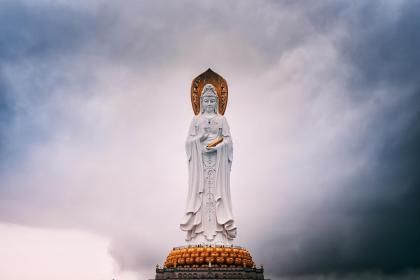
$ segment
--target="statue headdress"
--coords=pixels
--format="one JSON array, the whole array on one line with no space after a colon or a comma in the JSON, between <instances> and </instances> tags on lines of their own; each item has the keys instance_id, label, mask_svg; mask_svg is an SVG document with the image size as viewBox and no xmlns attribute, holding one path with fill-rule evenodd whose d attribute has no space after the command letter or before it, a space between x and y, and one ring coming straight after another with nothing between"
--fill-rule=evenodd
<instances>
[{"instance_id":1,"label":"statue headdress","mask_svg":"<svg viewBox=\"0 0 420 280\"><path fill-rule=\"evenodd\" d=\"M208 97L214 97L218 98L216 91L216 88L211 84L206 84L203 88L202 92L201 93L201 97L199 98Z\"/></svg>"},{"instance_id":2,"label":"statue headdress","mask_svg":"<svg viewBox=\"0 0 420 280\"><path fill-rule=\"evenodd\" d=\"M218 110L219 114L223 115L226 109L228 98L228 88L226 80L222 76L212 71L209 67L209 69L198 76L192 81L191 90L191 100L194 113L197 115L200 113L200 103L201 95L210 89L205 90L205 86L209 85L213 86L214 91L218 98Z\"/></svg>"}]
</instances>

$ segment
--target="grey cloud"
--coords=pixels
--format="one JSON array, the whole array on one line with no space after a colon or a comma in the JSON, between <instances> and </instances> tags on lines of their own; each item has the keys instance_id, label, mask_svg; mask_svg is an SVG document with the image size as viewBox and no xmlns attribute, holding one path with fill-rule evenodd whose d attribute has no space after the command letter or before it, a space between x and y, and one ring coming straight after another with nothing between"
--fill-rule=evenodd
<instances>
[{"instance_id":1,"label":"grey cloud","mask_svg":"<svg viewBox=\"0 0 420 280\"><path fill-rule=\"evenodd\" d=\"M377 2L359 3L325 19L340 24L345 23L345 37L338 42L338 48L343 60L343 65L349 65L353 74L347 79L350 90L347 94L352 97L354 109L365 104L370 104L378 110L367 123L366 130L353 133L363 132L350 147L352 153L368 159L368 165L342 183L343 192L333 194L314 212L307 215L305 225L299 235L274 237L264 248L278 244L277 250L273 250L274 259L264 258L279 274L288 275L299 274L328 275L333 272L347 273L372 269L388 273L390 278L398 278L398 274L410 269L418 268L420 264L420 239L419 207L420 193L420 178L418 170L420 151L417 144L420 140L419 77L418 65L420 61L419 51L420 37L416 31L420 26L418 2L405 1L390 14L386 14ZM337 163L337 168L348 168L348 166Z\"/></svg>"},{"instance_id":2,"label":"grey cloud","mask_svg":"<svg viewBox=\"0 0 420 280\"><path fill-rule=\"evenodd\" d=\"M419 154L418 63L419 36L414 33L419 26L418 2L395 4L382 2L356 3L341 1L220 2L208 1L158 2L129 1L125 3L87 2L82 5L54 5L7 2L2 4L0 23L5 32L0 39L1 74L0 79L0 127L1 158L0 219L4 221L50 227L77 228L98 233L112 239L110 252L123 269L153 271L154 264L162 261L169 249L183 240L176 221L181 215L185 192L186 174L182 144L191 114L187 96L190 79L209 66L227 78L231 89L228 113L235 144L235 162L232 172L234 207L240 230L238 242L250 248L257 262L265 265L267 274L275 278L329 279L359 277L369 279L400 277L405 280L405 270L419 268L419 176L417 170ZM159 146L157 155L150 152ZM260 150L252 148L262 143ZM253 137L257 128L258 140Z\"/></svg>"},{"instance_id":3,"label":"grey cloud","mask_svg":"<svg viewBox=\"0 0 420 280\"><path fill-rule=\"evenodd\" d=\"M0 151L3 155L0 161L3 169L7 169L15 158L23 155L27 150L28 143L43 143L49 136L49 128L39 122L38 116L45 112L45 106L51 96L56 95L57 88L70 84L69 71L63 65L62 61L70 60L74 55L81 50L97 30L96 21L94 17L86 11L69 6L53 5L49 6L21 1L3 1L0 10L0 76L1 124ZM48 116L51 121L58 116Z\"/></svg>"},{"instance_id":4,"label":"grey cloud","mask_svg":"<svg viewBox=\"0 0 420 280\"><path fill-rule=\"evenodd\" d=\"M50 59L58 54L79 50L82 44L92 36L96 30L97 19L91 14L81 9L74 8L70 6L53 5L49 6L26 3L21 1L4 1L0 13L0 22L2 31L2 35L0 39L0 55L2 63L9 62L16 62L16 60L33 58Z\"/></svg>"},{"instance_id":5,"label":"grey cloud","mask_svg":"<svg viewBox=\"0 0 420 280\"><path fill-rule=\"evenodd\" d=\"M420 2L416 1L404 1L387 13L383 7L375 5L378 2L370 2L362 5L353 11L352 16L347 16L346 23L357 36L348 36L340 45L344 58L355 67L356 72L353 81L356 87L360 87L363 84L378 86L385 86L397 90L403 90L410 86L415 86L414 90L418 90L417 78L419 75L419 69L417 66L420 62L420 55L417 50L420 44L420 38L417 31L420 24L419 15Z\"/></svg>"}]
</instances>

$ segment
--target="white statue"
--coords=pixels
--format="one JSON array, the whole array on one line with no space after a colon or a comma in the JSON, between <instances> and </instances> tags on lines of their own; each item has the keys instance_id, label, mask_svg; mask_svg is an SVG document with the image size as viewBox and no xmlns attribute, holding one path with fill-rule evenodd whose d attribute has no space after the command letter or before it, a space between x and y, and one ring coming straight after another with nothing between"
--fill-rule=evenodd
<instances>
[{"instance_id":1,"label":"white statue","mask_svg":"<svg viewBox=\"0 0 420 280\"><path fill-rule=\"evenodd\" d=\"M203 88L200 99L200 114L193 117L186 142L186 150L189 168L189 188L184 218L180 226L182 230L187 231L187 242L192 245L230 245L236 234L236 227L233 219L230 190L230 174L233 149L229 127L226 118L218 112L218 97L215 87L211 84L206 84Z\"/></svg>"}]
</instances>

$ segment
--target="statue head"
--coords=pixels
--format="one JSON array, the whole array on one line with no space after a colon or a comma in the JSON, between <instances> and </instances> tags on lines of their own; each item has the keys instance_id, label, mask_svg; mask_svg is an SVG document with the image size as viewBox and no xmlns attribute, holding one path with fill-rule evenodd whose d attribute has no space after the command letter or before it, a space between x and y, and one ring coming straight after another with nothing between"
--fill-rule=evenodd
<instances>
[{"instance_id":1,"label":"statue head","mask_svg":"<svg viewBox=\"0 0 420 280\"><path fill-rule=\"evenodd\" d=\"M207 112L208 113L218 113L218 98L215 87L211 84L206 84L203 88L200 99L201 103L201 113Z\"/></svg>"}]
</instances>

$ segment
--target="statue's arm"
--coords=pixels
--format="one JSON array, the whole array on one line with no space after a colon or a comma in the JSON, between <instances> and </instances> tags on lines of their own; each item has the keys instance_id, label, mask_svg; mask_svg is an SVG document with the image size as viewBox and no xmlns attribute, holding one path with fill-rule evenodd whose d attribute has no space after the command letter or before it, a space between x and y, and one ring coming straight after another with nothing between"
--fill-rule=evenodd
<instances>
[{"instance_id":1,"label":"statue's arm","mask_svg":"<svg viewBox=\"0 0 420 280\"><path fill-rule=\"evenodd\" d=\"M228 123L226 117L223 116L222 123L222 135L224 139L222 143L225 145L228 150L228 158L231 163L233 159L233 145L230 130L229 124Z\"/></svg>"},{"instance_id":2,"label":"statue's arm","mask_svg":"<svg viewBox=\"0 0 420 280\"><path fill-rule=\"evenodd\" d=\"M224 137L228 137L232 136L230 134L230 129L229 125L225 116L222 116L222 136Z\"/></svg>"},{"instance_id":3,"label":"statue's arm","mask_svg":"<svg viewBox=\"0 0 420 280\"><path fill-rule=\"evenodd\" d=\"M192 150L197 140L199 140L201 136L199 135L198 134L198 121L196 117L195 116L191 122L188 134L185 145L188 162L191 158L192 154Z\"/></svg>"}]
</instances>

